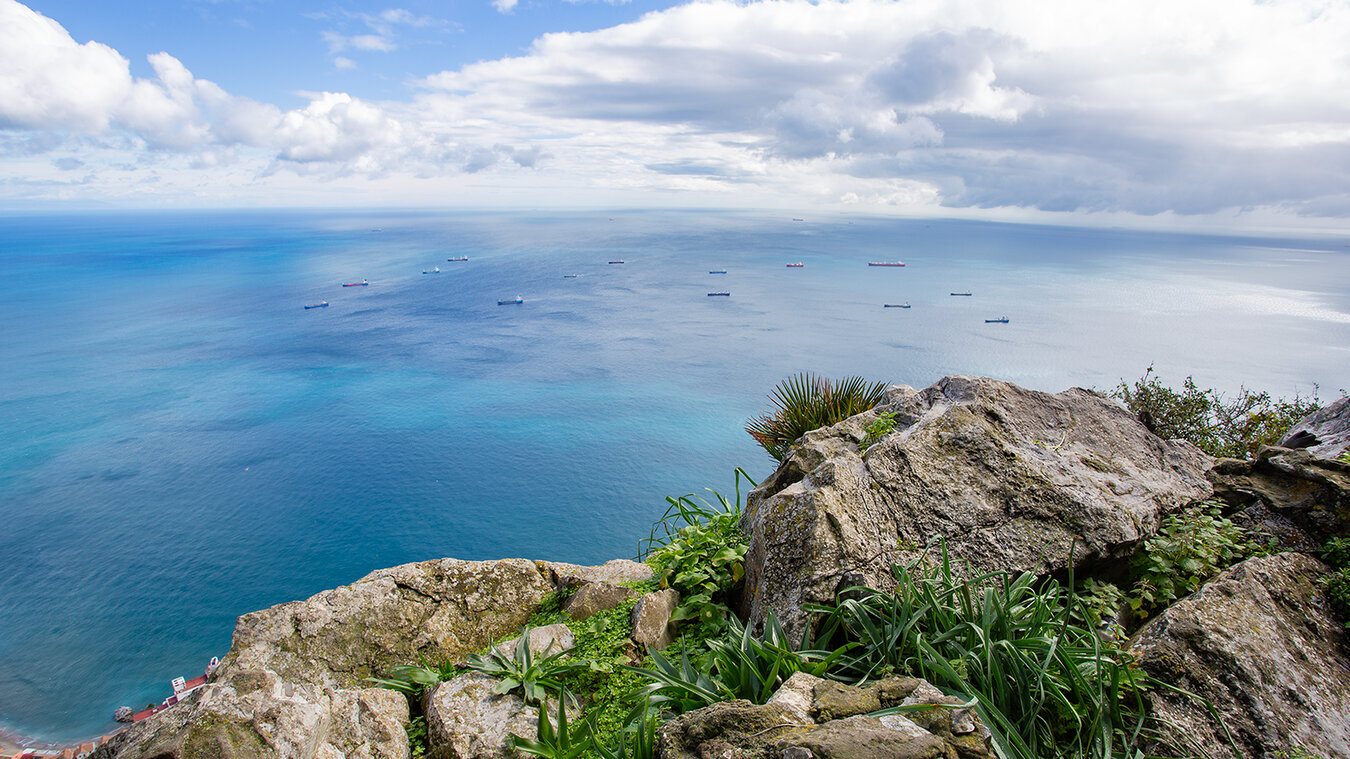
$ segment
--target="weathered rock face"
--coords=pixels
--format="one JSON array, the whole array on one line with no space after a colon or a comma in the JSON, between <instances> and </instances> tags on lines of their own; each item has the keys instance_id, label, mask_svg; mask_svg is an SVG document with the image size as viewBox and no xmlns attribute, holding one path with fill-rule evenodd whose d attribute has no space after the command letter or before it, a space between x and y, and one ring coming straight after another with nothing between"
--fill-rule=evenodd
<instances>
[{"instance_id":1,"label":"weathered rock face","mask_svg":"<svg viewBox=\"0 0 1350 759\"><path fill-rule=\"evenodd\" d=\"M630 588L603 582L588 582L567 599L563 608L574 619L580 621L587 619L597 613L614 608L631 598L637 595L637 591Z\"/></svg>"},{"instance_id":2,"label":"weathered rock face","mask_svg":"<svg viewBox=\"0 0 1350 759\"><path fill-rule=\"evenodd\" d=\"M372 759L407 759L409 752L405 727L409 718L407 701L400 693L378 688L350 689L326 689L310 684L284 684L273 672L261 671L226 682L217 681L206 686L175 707L131 727L96 750L94 757L139 757L197 759L203 757L246 759L261 757L336 759L343 757L368 757Z\"/></svg>"},{"instance_id":3,"label":"weathered rock face","mask_svg":"<svg viewBox=\"0 0 1350 759\"><path fill-rule=\"evenodd\" d=\"M1246 507L1257 506L1270 511L1277 519L1268 521L1267 530L1284 538L1279 521L1288 522L1303 532L1302 544L1296 539L1281 539L1289 547L1316 550L1331 536L1350 534L1350 463L1314 457L1309 451L1269 447L1260 449L1254 462L1222 458L1208 474L1218 496L1230 503Z\"/></svg>"},{"instance_id":4,"label":"weathered rock face","mask_svg":"<svg viewBox=\"0 0 1350 759\"><path fill-rule=\"evenodd\" d=\"M1067 567L1071 544L1078 564L1122 557L1156 531L1164 515L1212 492L1204 474L1211 460L1188 442L1159 440L1120 405L1079 388L1052 395L985 378L954 376L921 391L906 387L891 387L883 405L828 428L808 433L779 469L750 494L741 526L751 537L742 610L757 624L771 608L791 630L800 624L802 603L830 601L841 587L864 582L883 589L893 583L889 565L917 556L916 548L943 537L952 556L979 569L1029 570L1041 574ZM865 428L882 412L896 413L896 429L861 454Z\"/></svg>"},{"instance_id":5,"label":"weathered rock face","mask_svg":"<svg viewBox=\"0 0 1350 759\"><path fill-rule=\"evenodd\" d=\"M658 738L658 756L662 759L698 759L713 756L729 759L940 759L959 756L963 759L993 759L988 732L971 711L951 707L961 701L947 697L924 681L912 678L893 678L860 689L798 673L792 676L766 704L759 706L740 700L720 703L682 715L662 727ZM905 715L867 716L868 712L900 705L934 705Z\"/></svg>"},{"instance_id":6,"label":"weathered rock face","mask_svg":"<svg viewBox=\"0 0 1350 759\"><path fill-rule=\"evenodd\" d=\"M1314 558L1294 552L1243 561L1209 582L1199 592L1174 604L1139 631L1131 646L1150 674L1213 702L1236 743L1237 753L1228 748L1222 731L1204 708L1160 688L1151 694L1153 714L1171 725L1171 738L1181 744L1204 747L1212 757L1270 757L1299 745L1326 759L1350 759L1350 657L1344 628L1330 616L1317 580L1327 569Z\"/></svg>"},{"instance_id":7,"label":"weathered rock face","mask_svg":"<svg viewBox=\"0 0 1350 759\"><path fill-rule=\"evenodd\" d=\"M1279 445L1289 447L1297 441L1311 444L1302 446L1314 457L1325 459L1335 459L1350 449L1350 397L1343 397L1335 402L1327 405L1292 427Z\"/></svg>"},{"instance_id":8,"label":"weathered rock face","mask_svg":"<svg viewBox=\"0 0 1350 759\"><path fill-rule=\"evenodd\" d=\"M671 588L643 595L633 609L631 615L631 639L640 649L651 648L662 651L670 644L673 638L674 627L670 619L680 600L679 592Z\"/></svg>"},{"instance_id":9,"label":"weathered rock face","mask_svg":"<svg viewBox=\"0 0 1350 759\"><path fill-rule=\"evenodd\" d=\"M554 590L555 564L522 560L475 562L443 559L378 570L350 585L240 617L231 648L211 682L179 705L131 727L99 750L98 757L156 757L186 759L205 756L242 757L400 758L408 756L406 699L399 693L369 687L366 677L383 674L393 665L461 658L519 630L545 595ZM582 568L559 565L564 575L586 574Z\"/></svg>"},{"instance_id":10,"label":"weathered rock face","mask_svg":"<svg viewBox=\"0 0 1350 759\"><path fill-rule=\"evenodd\" d=\"M513 755L506 744L511 735L534 739L538 726L538 712L536 707L526 705L519 695L492 693L499 683L496 679L476 672L468 672L437 685L426 697L424 709L426 716L431 759L504 759Z\"/></svg>"}]
</instances>

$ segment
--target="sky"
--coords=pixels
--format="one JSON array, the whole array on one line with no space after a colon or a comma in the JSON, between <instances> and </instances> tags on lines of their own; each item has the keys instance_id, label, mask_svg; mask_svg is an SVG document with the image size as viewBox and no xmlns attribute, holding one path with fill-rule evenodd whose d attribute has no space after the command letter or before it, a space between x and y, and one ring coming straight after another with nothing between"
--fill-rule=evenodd
<instances>
[{"instance_id":1,"label":"sky","mask_svg":"<svg viewBox=\"0 0 1350 759\"><path fill-rule=\"evenodd\" d=\"M1350 231L1350 0L879 0L825 1L501 0L406 1L148 0L133 4L91 0L0 0L0 209L326 206L752 208L1173 226L1238 225Z\"/></svg>"}]
</instances>

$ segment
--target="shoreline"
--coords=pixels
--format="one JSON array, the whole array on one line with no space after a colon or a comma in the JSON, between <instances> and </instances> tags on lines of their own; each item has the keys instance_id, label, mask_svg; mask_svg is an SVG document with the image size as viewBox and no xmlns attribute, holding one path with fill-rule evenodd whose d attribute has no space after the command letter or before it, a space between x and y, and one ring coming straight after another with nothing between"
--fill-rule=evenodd
<instances>
[{"instance_id":1,"label":"shoreline","mask_svg":"<svg viewBox=\"0 0 1350 759\"><path fill-rule=\"evenodd\" d=\"M0 759L10 759L26 751L32 752L36 756L59 756L67 750L77 751L80 747L90 744L96 746L120 732L122 728L106 734L79 741L67 742L50 742L25 736L4 727L0 727Z\"/></svg>"}]
</instances>

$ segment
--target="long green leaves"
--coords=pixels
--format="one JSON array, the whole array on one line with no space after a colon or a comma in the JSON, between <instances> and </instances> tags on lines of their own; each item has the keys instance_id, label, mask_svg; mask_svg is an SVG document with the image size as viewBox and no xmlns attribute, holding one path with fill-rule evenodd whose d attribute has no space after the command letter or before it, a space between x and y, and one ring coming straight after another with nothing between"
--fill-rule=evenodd
<instances>
[{"instance_id":1,"label":"long green leaves","mask_svg":"<svg viewBox=\"0 0 1350 759\"><path fill-rule=\"evenodd\" d=\"M789 377L778 385L769 397L775 408L771 413L749 420L745 429L775 460L781 462L790 454L792 444L807 432L837 423L844 419L875 407L883 398L886 386L883 382L869 383L862 377L854 376L835 381L806 372Z\"/></svg>"},{"instance_id":2,"label":"long green leaves","mask_svg":"<svg viewBox=\"0 0 1350 759\"><path fill-rule=\"evenodd\" d=\"M494 647L485 654L474 654L469 657L467 665L470 669L498 678L500 682L494 689L494 693L506 693L516 690L521 690L525 703L541 703L548 691L559 692L564 688L560 679L567 674L590 670L592 662L568 662L561 659L568 653L562 650L541 658L535 656L529 645L531 628L526 627L522 632L511 655L505 655Z\"/></svg>"},{"instance_id":3,"label":"long green leaves","mask_svg":"<svg viewBox=\"0 0 1350 759\"><path fill-rule=\"evenodd\" d=\"M640 692L643 703L662 706L678 713L732 699L745 699L758 704L765 703L790 676L799 671L822 677L831 666L851 645L832 651L812 649L808 630L794 646L775 616L769 612L763 635L757 636L731 616L723 636L707 640L708 651L692 661L687 653L682 652L678 661L669 659L658 651L649 651L653 666L645 669L629 668L651 681Z\"/></svg>"},{"instance_id":4,"label":"long green leaves","mask_svg":"<svg viewBox=\"0 0 1350 759\"><path fill-rule=\"evenodd\" d=\"M1037 582L1030 573L991 572L963 578L955 571L944 549L940 563L928 569L917 563L894 567L897 588L892 594L864 588L852 589L836 607L809 607L823 616L821 641L857 641L860 645L840 656L831 675L858 682L901 673L917 675L954 694L977 701L976 709L994 735L995 746L1003 757L1109 757L1134 748L1144 726L1141 692L1148 679L1134 670L1128 655L1102 640L1091 626L1081 622L1084 612L1072 613L1079 602L1072 592L1053 581Z\"/></svg>"}]
</instances>

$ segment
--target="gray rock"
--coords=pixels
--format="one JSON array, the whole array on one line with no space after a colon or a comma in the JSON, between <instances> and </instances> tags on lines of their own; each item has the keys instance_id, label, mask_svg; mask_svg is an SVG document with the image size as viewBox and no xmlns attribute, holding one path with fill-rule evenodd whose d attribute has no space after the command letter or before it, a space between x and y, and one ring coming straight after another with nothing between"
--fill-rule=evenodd
<instances>
[{"instance_id":1,"label":"gray rock","mask_svg":"<svg viewBox=\"0 0 1350 759\"><path fill-rule=\"evenodd\" d=\"M1152 710L1180 747L1201 746L1214 758L1271 756L1299 745L1326 759L1350 759L1350 659L1346 630L1330 615L1318 581L1327 569L1316 560L1303 554L1285 553L1246 560L1217 576L1196 593L1172 605L1140 630L1131 646L1148 673L1212 702L1237 743L1236 753L1227 746L1221 729L1202 706L1160 688L1151 692Z\"/></svg>"},{"instance_id":2,"label":"gray rock","mask_svg":"<svg viewBox=\"0 0 1350 759\"><path fill-rule=\"evenodd\" d=\"M518 694L496 694L492 692L499 683L496 679L477 672L468 672L438 685L423 699L431 756L437 759L505 759L513 755L506 744L511 735L533 739L536 735L538 724L538 709L534 706L527 706Z\"/></svg>"},{"instance_id":3,"label":"gray rock","mask_svg":"<svg viewBox=\"0 0 1350 759\"><path fill-rule=\"evenodd\" d=\"M529 648L533 657L538 658L544 657L571 649L575 644L575 637L571 630L564 624L560 623L531 629L529 637ZM521 636L496 644L495 649L505 657L513 657Z\"/></svg>"},{"instance_id":4,"label":"gray rock","mask_svg":"<svg viewBox=\"0 0 1350 759\"><path fill-rule=\"evenodd\" d=\"M673 626L669 620L679 602L679 592L673 589L666 589L661 591L646 594L639 599L632 612L632 631L630 637L639 647L663 650L673 641Z\"/></svg>"},{"instance_id":5,"label":"gray rock","mask_svg":"<svg viewBox=\"0 0 1350 759\"><path fill-rule=\"evenodd\" d=\"M1291 441L1310 434L1315 437L1317 444L1305 448L1312 456L1324 459L1335 459L1350 449L1350 397L1344 397L1321 408L1292 427L1279 445L1288 447Z\"/></svg>"},{"instance_id":6,"label":"gray rock","mask_svg":"<svg viewBox=\"0 0 1350 759\"><path fill-rule=\"evenodd\" d=\"M1159 440L1119 404L1080 388L1051 395L986 378L954 376L923 390L893 386L880 407L804 436L778 470L749 495L741 526L750 537L742 611L758 624L771 608L791 631L800 627L804 602L830 602L840 588L861 582L885 589L893 584L890 565L919 555L915 549L943 537L953 558L981 570L1025 570L1043 574L1067 567L1071 545L1076 564L1123 558L1141 541L1155 533L1164 514L1213 492L1204 475L1211 460L1188 442ZM860 454L858 448L867 427L882 412L896 413L897 428Z\"/></svg>"},{"instance_id":7,"label":"gray rock","mask_svg":"<svg viewBox=\"0 0 1350 759\"><path fill-rule=\"evenodd\" d=\"M305 601L281 605L242 616L236 626L232 648L221 664L221 677L235 670L272 670L288 682L307 682L326 687L364 686L366 677L381 675L394 665L416 663L424 656L428 661L458 660L521 628L542 598L554 589L547 571L532 561L519 559L479 562L443 559L378 570L352 584L320 593Z\"/></svg>"},{"instance_id":8,"label":"gray rock","mask_svg":"<svg viewBox=\"0 0 1350 759\"><path fill-rule=\"evenodd\" d=\"M593 582L603 582L617 585L626 582L640 582L652 579L654 575L652 568L645 564L625 559L614 559L602 565L591 567L552 562L546 564L551 569L553 582L560 587L574 587Z\"/></svg>"},{"instance_id":9,"label":"gray rock","mask_svg":"<svg viewBox=\"0 0 1350 759\"><path fill-rule=\"evenodd\" d=\"M864 688L848 686L797 672L761 707L745 701L726 702L687 713L662 726L658 739L658 756L667 759L714 757L730 759L773 759L795 757L846 759L933 759L955 757L966 759L993 759L987 731L969 711L956 716L966 734L956 734L952 728L954 710L946 707L904 715L869 716L863 712L894 705L906 694L936 694L934 704L958 704L922 680L896 678Z\"/></svg>"},{"instance_id":10,"label":"gray rock","mask_svg":"<svg viewBox=\"0 0 1350 759\"><path fill-rule=\"evenodd\" d=\"M557 571L570 575L582 569L525 560L478 562L443 559L378 570L350 585L317 594L311 598L244 615L236 625L232 648L207 684L178 705L132 726L98 749L97 757L187 759L198 757L315 757L319 759L402 759L408 756L406 698L399 693L370 687L367 677L384 675L393 665L461 659L505 636L517 633L546 594L552 592Z\"/></svg>"},{"instance_id":11,"label":"gray rock","mask_svg":"<svg viewBox=\"0 0 1350 759\"><path fill-rule=\"evenodd\" d=\"M197 759L201 757L227 757L231 759L290 759L294 757L385 759L408 759L409 751L405 726L410 718L405 696L382 688L348 689L324 689L311 684L285 685L273 672L265 671L226 682L212 682L189 696L184 702L130 727L95 751L94 757L155 757L159 759Z\"/></svg>"},{"instance_id":12,"label":"gray rock","mask_svg":"<svg viewBox=\"0 0 1350 759\"><path fill-rule=\"evenodd\" d=\"M637 590L604 582L589 582L576 591L563 605L563 610L569 613L574 620L584 620L597 613L615 608L637 594Z\"/></svg>"},{"instance_id":13,"label":"gray rock","mask_svg":"<svg viewBox=\"0 0 1350 759\"><path fill-rule=\"evenodd\" d=\"M1214 486L1216 495L1231 504L1246 507L1266 532L1279 538L1283 546L1296 550L1318 550L1328 538L1350 533L1350 463L1314 457L1308 450L1292 450L1275 447L1266 447L1259 450L1254 460L1220 459L1207 475Z\"/></svg>"}]
</instances>

